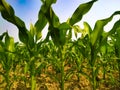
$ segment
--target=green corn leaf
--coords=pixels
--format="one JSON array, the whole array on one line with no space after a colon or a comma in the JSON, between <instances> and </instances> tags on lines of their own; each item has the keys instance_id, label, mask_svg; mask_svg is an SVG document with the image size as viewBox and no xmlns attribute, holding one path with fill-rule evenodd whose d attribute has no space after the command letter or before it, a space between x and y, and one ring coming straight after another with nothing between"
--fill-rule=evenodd
<instances>
[{"instance_id":1,"label":"green corn leaf","mask_svg":"<svg viewBox=\"0 0 120 90\"><path fill-rule=\"evenodd\" d=\"M116 24L114 24L112 29L108 32L102 34L102 38L101 42L105 42L103 41L106 40L108 36L109 36L115 33L118 28L120 28L120 20L119 20L114 23Z\"/></svg>"},{"instance_id":2,"label":"green corn leaf","mask_svg":"<svg viewBox=\"0 0 120 90\"><path fill-rule=\"evenodd\" d=\"M26 30L25 24L19 17L15 16L14 15L15 20L13 21L16 21L12 24L15 24L18 28L19 30L19 27L24 27Z\"/></svg>"},{"instance_id":3,"label":"green corn leaf","mask_svg":"<svg viewBox=\"0 0 120 90\"><path fill-rule=\"evenodd\" d=\"M14 24L15 23L14 20L14 16L10 16L6 10L2 10L4 11L1 11L1 14L3 18L10 22Z\"/></svg>"},{"instance_id":4,"label":"green corn leaf","mask_svg":"<svg viewBox=\"0 0 120 90\"><path fill-rule=\"evenodd\" d=\"M47 68L46 67L46 63L45 62L41 62L43 63L40 63L36 70L35 74L41 74L43 69Z\"/></svg>"},{"instance_id":5,"label":"green corn leaf","mask_svg":"<svg viewBox=\"0 0 120 90\"><path fill-rule=\"evenodd\" d=\"M64 45L67 39L66 40L67 36L66 38L67 35L67 31L72 28L71 27L71 26L65 22L61 24L60 24L58 28L60 31L60 44L63 45Z\"/></svg>"},{"instance_id":6,"label":"green corn leaf","mask_svg":"<svg viewBox=\"0 0 120 90\"><path fill-rule=\"evenodd\" d=\"M25 44L29 43L28 42L28 37L29 39L28 35L28 31L24 31L25 29L26 28L19 28L19 37L20 41L24 43ZM22 31L22 30L23 30L23 31Z\"/></svg>"},{"instance_id":7,"label":"green corn leaf","mask_svg":"<svg viewBox=\"0 0 120 90\"><path fill-rule=\"evenodd\" d=\"M58 16L55 14L52 8L50 8L50 21L51 19L50 25L51 23L53 27L58 27L60 24Z\"/></svg>"},{"instance_id":8,"label":"green corn leaf","mask_svg":"<svg viewBox=\"0 0 120 90\"><path fill-rule=\"evenodd\" d=\"M49 27L48 31L49 29L47 36L45 40L48 40L49 36L51 37L53 41L56 45L60 45L60 30L58 28L60 24L59 19L55 13L54 12L51 6L51 4L52 4L50 0L49 2L47 1L42 5L41 10L42 14L43 12L43 16L45 16L45 17L49 23ZM52 0L52 2L53 2L53 1Z\"/></svg>"},{"instance_id":9,"label":"green corn leaf","mask_svg":"<svg viewBox=\"0 0 120 90\"><path fill-rule=\"evenodd\" d=\"M57 27L60 25L59 19L55 13L54 12L52 8L50 7L48 11L45 13L44 14L46 17L49 23L49 25L50 25L56 28Z\"/></svg>"},{"instance_id":10,"label":"green corn leaf","mask_svg":"<svg viewBox=\"0 0 120 90\"><path fill-rule=\"evenodd\" d=\"M4 52L4 48L1 44L1 41L0 44L0 53L3 52Z\"/></svg>"},{"instance_id":11,"label":"green corn leaf","mask_svg":"<svg viewBox=\"0 0 120 90\"><path fill-rule=\"evenodd\" d=\"M119 20L117 21L116 21L113 27L108 33L108 35L110 35L116 32L116 29L117 31L120 27L120 20Z\"/></svg>"},{"instance_id":12,"label":"green corn leaf","mask_svg":"<svg viewBox=\"0 0 120 90\"><path fill-rule=\"evenodd\" d=\"M52 39L55 45L59 46L60 44L60 30L57 28L51 27L53 26L49 26L49 32L48 32Z\"/></svg>"},{"instance_id":13,"label":"green corn leaf","mask_svg":"<svg viewBox=\"0 0 120 90\"><path fill-rule=\"evenodd\" d=\"M10 16L13 16L14 15L14 11L12 7L7 3L6 2L5 0L1 0L0 5L1 7L5 7L4 8Z\"/></svg>"},{"instance_id":14,"label":"green corn leaf","mask_svg":"<svg viewBox=\"0 0 120 90\"><path fill-rule=\"evenodd\" d=\"M26 62L24 69L24 74L26 74L28 72L29 68L28 62L27 64Z\"/></svg>"},{"instance_id":15,"label":"green corn leaf","mask_svg":"<svg viewBox=\"0 0 120 90\"><path fill-rule=\"evenodd\" d=\"M20 41L26 44L28 43L29 36L28 35L28 30L26 28L25 24L21 19L16 16L14 16L15 20L16 21L14 21L16 26L18 27L19 31L19 37Z\"/></svg>"},{"instance_id":16,"label":"green corn leaf","mask_svg":"<svg viewBox=\"0 0 120 90\"><path fill-rule=\"evenodd\" d=\"M116 38L115 45L115 49L116 55L119 59L120 57L120 25L119 28L116 29L116 35L115 40Z\"/></svg>"},{"instance_id":17,"label":"green corn leaf","mask_svg":"<svg viewBox=\"0 0 120 90\"><path fill-rule=\"evenodd\" d=\"M92 31L92 30L90 26L87 22L84 22L84 29L85 33L84 34L84 38L87 34L89 38L90 40L90 35Z\"/></svg>"},{"instance_id":18,"label":"green corn leaf","mask_svg":"<svg viewBox=\"0 0 120 90\"><path fill-rule=\"evenodd\" d=\"M60 30L58 28L60 24L59 19L54 12L51 7L50 7L47 12L44 13L45 17L46 17L48 22L49 22L49 29L48 34L46 38L48 38L48 35L51 36L52 39L56 45L60 45L60 39L59 41L60 37Z\"/></svg>"},{"instance_id":19,"label":"green corn leaf","mask_svg":"<svg viewBox=\"0 0 120 90\"><path fill-rule=\"evenodd\" d=\"M39 40L42 36L41 32L46 25L47 24L47 20L42 11L40 10L38 17L39 17L37 22L35 24L36 37L37 40Z\"/></svg>"},{"instance_id":20,"label":"green corn leaf","mask_svg":"<svg viewBox=\"0 0 120 90\"><path fill-rule=\"evenodd\" d=\"M79 5L79 6L75 11L70 19L70 23L69 21L70 25L73 25L82 19L83 15L87 13L90 9L92 7L93 3L97 1L98 0L92 0L92 1Z\"/></svg>"},{"instance_id":21,"label":"green corn leaf","mask_svg":"<svg viewBox=\"0 0 120 90\"><path fill-rule=\"evenodd\" d=\"M8 47L9 47L10 41L10 35L9 37L8 33L6 33L5 41L5 45Z\"/></svg>"},{"instance_id":22,"label":"green corn leaf","mask_svg":"<svg viewBox=\"0 0 120 90\"><path fill-rule=\"evenodd\" d=\"M90 40L91 38L90 42L91 40L91 45L94 46L94 45L98 39L99 39L102 34L104 26L109 22L111 21L114 15L120 14L120 11L117 11L114 13L108 18L100 20L97 21L94 28L92 33L91 34Z\"/></svg>"},{"instance_id":23,"label":"green corn leaf","mask_svg":"<svg viewBox=\"0 0 120 90\"><path fill-rule=\"evenodd\" d=\"M1 0L0 7L2 8L1 13L2 17L7 20L13 22L14 22L13 18L9 18L12 17L14 16L14 11L12 7L7 3L6 4L5 0Z\"/></svg>"},{"instance_id":24,"label":"green corn leaf","mask_svg":"<svg viewBox=\"0 0 120 90\"><path fill-rule=\"evenodd\" d=\"M33 38L34 38L35 33L35 29L33 24L31 22L30 27L30 33Z\"/></svg>"},{"instance_id":25,"label":"green corn leaf","mask_svg":"<svg viewBox=\"0 0 120 90\"><path fill-rule=\"evenodd\" d=\"M5 44L1 39L0 42L0 54L2 51L2 54L5 50Z\"/></svg>"},{"instance_id":26,"label":"green corn leaf","mask_svg":"<svg viewBox=\"0 0 120 90\"><path fill-rule=\"evenodd\" d=\"M12 37L10 37L10 42L8 50L13 52L15 50L14 45L14 38Z\"/></svg>"},{"instance_id":27,"label":"green corn leaf","mask_svg":"<svg viewBox=\"0 0 120 90\"><path fill-rule=\"evenodd\" d=\"M65 23L61 23L58 28L61 30L66 30L71 29L71 27L68 23L64 22Z\"/></svg>"},{"instance_id":28,"label":"green corn leaf","mask_svg":"<svg viewBox=\"0 0 120 90\"><path fill-rule=\"evenodd\" d=\"M8 21L16 25L19 30L19 38L21 42L26 43L27 43L28 38L27 31L27 30L23 21L19 18L15 16L10 17L12 16L10 16L6 13L2 12L2 17Z\"/></svg>"},{"instance_id":29,"label":"green corn leaf","mask_svg":"<svg viewBox=\"0 0 120 90\"><path fill-rule=\"evenodd\" d=\"M82 29L79 27L81 26L75 25L73 27L75 37L77 38L77 34L80 32L82 32Z\"/></svg>"},{"instance_id":30,"label":"green corn leaf","mask_svg":"<svg viewBox=\"0 0 120 90\"><path fill-rule=\"evenodd\" d=\"M45 13L47 13L49 9L50 9L52 4L55 3L56 3L57 0L41 0L43 3L42 7L41 5L41 10Z\"/></svg>"},{"instance_id":31,"label":"green corn leaf","mask_svg":"<svg viewBox=\"0 0 120 90\"><path fill-rule=\"evenodd\" d=\"M67 37L67 32L70 28L71 30L71 26L65 22L63 23L61 23L58 27L58 28L49 27L50 31L50 34L53 40L56 45L64 45L67 39L66 35Z\"/></svg>"},{"instance_id":32,"label":"green corn leaf","mask_svg":"<svg viewBox=\"0 0 120 90\"><path fill-rule=\"evenodd\" d=\"M5 41L5 43L7 50L13 52L14 50L14 38L9 36L7 32L6 34Z\"/></svg>"},{"instance_id":33,"label":"green corn leaf","mask_svg":"<svg viewBox=\"0 0 120 90\"><path fill-rule=\"evenodd\" d=\"M47 5L48 6L49 6L54 3L56 3L57 0L41 0L42 2L43 3Z\"/></svg>"},{"instance_id":34,"label":"green corn leaf","mask_svg":"<svg viewBox=\"0 0 120 90\"><path fill-rule=\"evenodd\" d=\"M100 47L100 52L101 50L102 55L105 55L107 51L107 45L108 44L104 43L105 44Z\"/></svg>"},{"instance_id":35,"label":"green corn leaf","mask_svg":"<svg viewBox=\"0 0 120 90\"><path fill-rule=\"evenodd\" d=\"M45 16L51 26L55 27L59 26L60 22L59 24L59 19L53 10L51 6L47 7L47 6L43 4L41 7L41 9L40 13L43 13L43 16Z\"/></svg>"},{"instance_id":36,"label":"green corn leaf","mask_svg":"<svg viewBox=\"0 0 120 90\"><path fill-rule=\"evenodd\" d=\"M32 36L32 33L31 35L30 31L27 33L29 38L27 44L29 50L32 50L34 47L34 43L35 45L34 40L34 36Z\"/></svg>"},{"instance_id":37,"label":"green corn leaf","mask_svg":"<svg viewBox=\"0 0 120 90\"><path fill-rule=\"evenodd\" d=\"M5 48L5 45L3 41L2 41L6 35L7 33L8 32L4 32L1 36L0 34L0 52L4 52Z\"/></svg>"},{"instance_id":38,"label":"green corn leaf","mask_svg":"<svg viewBox=\"0 0 120 90\"><path fill-rule=\"evenodd\" d=\"M94 72L94 77L97 77L100 69L100 65L98 64Z\"/></svg>"},{"instance_id":39,"label":"green corn leaf","mask_svg":"<svg viewBox=\"0 0 120 90\"><path fill-rule=\"evenodd\" d=\"M4 10L4 8L1 4L0 7L0 12Z\"/></svg>"},{"instance_id":40,"label":"green corn leaf","mask_svg":"<svg viewBox=\"0 0 120 90\"><path fill-rule=\"evenodd\" d=\"M1 35L0 36L0 37L1 42L6 34L6 32L5 32Z\"/></svg>"},{"instance_id":41,"label":"green corn leaf","mask_svg":"<svg viewBox=\"0 0 120 90\"><path fill-rule=\"evenodd\" d=\"M12 23L18 27L19 31L19 37L20 41L27 44L28 40L27 30L24 23L21 19L16 16L15 16L13 8L7 3L6 4L5 0L3 0L0 2L0 6L4 7L4 10L1 11L1 14L4 19Z\"/></svg>"}]
</instances>

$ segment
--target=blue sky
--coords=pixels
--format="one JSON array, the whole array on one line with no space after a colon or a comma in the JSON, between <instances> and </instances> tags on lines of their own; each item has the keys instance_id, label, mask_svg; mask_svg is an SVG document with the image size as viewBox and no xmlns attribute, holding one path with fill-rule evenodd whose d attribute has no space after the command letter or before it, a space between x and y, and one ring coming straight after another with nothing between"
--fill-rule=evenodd
<instances>
[{"instance_id":1,"label":"blue sky","mask_svg":"<svg viewBox=\"0 0 120 90\"><path fill-rule=\"evenodd\" d=\"M109 17L111 14L118 10L120 10L120 0L99 0L95 3L94 3L93 7L91 9L83 18L78 24L82 27L82 23L83 21L87 21L91 26L93 28L95 23L97 20ZM14 8L16 16L20 17L25 23L28 29L29 29L30 22L31 23L35 23L37 19L39 9L40 9L41 4L40 0L5 0ZM52 6L55 12L59 18L61 22L63 22L67 20L72 14L79 5L79 4L83 4L82 3L90 1L91 0L57 0L57 3L53 5ZM10 35L15 37L15 40L18 40L18 31L16 27L12 24L11 24L3 19L2 19L0 15L0 34L1 34L6 31L8 31ZM108 30L111 28L112 28L114 22L119 18L120 18L120 16L115 16L117 17L114 17L113 21L106 26L105 29ZM44 33L43 31L43 36L45 36L45 35L46 30ZM46 29L47 31L47 26Z\"/></svg>"}]
</instances>

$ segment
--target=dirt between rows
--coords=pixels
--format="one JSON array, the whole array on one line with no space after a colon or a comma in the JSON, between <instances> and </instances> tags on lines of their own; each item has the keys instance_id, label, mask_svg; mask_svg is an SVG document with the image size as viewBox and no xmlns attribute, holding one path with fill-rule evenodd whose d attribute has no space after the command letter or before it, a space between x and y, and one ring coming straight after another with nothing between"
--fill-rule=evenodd
<instances>
[{"instance_id":1,"label":"dirt between rows","mask_svg":"<svg viewBox=\"0 0 120 90\"><path fill-rule=\"evenodd\" d=\"M92 87L90 82L84 75L80 74L80 79L78 82L78 77L75 75L72 76L69 80L65 81L65 85L64 89L67 90L92 90ZM24 75L20 73L21 71L19 73L11 72L10 73L10 80L12 81L10 81L12 84L10 90L31 90L30 87L30 77L28 73L28 75ZM52 77L50 77L45 74L40 74L42 75L36 76L36 81L37 79L36 84L37 82L36 86L36 90L60 90L60 87L58 82L52 79L50 78ZM99 88L95 89L98 90L120 90L120 88L116 85L112 86L114 85L111 85L111 82L106 82L108 81L101 83L100 82ZM5 87L6 87L6 83L4 81L4 84L1 84L2 80L3 80L3 76L1 74L0 77L0 90L6 90ZM55 75L55 74L52 68L50 68L48 69L49 73L50 73L54 75ZM98 76L98 80L101 80L102 79L102 75L101 72ZM117 72L114 74L116 79L117 77L118 79L118 74ZM26 79L26 83L25 85L25 81L21 79L24 77L28 78ZM1 68L0 67L0 71L2 71L3 72ZM86 69L85 72L88 72L89 73ZM67 70L66 68L65 72ZM69 68L71 67L66 67ZM16 75L16 80L15 78ZM59 75L58 76L59 78Z\"/></svg>"}]
</instances>

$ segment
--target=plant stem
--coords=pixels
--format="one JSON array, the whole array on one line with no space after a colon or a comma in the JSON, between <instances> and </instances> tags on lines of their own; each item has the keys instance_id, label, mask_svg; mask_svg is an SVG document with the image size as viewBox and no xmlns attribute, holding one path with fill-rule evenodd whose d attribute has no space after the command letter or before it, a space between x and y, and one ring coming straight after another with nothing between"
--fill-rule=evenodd
<instances>
[{"instance_id":1,"label":"plant stem","mask_svg":"<svg viewBox=\"0 0 120 90\"><path fill-rule=\"evenodd\" d=\"M120 82L120 59L117 60L118 61L118 69L119 69L118 71L119 71L119 82ZM119 83L120 84L120 83Z\"/></svg>"},{"instance_id":2,"label":"plant stem","mask_svg":"<svg viewBox=\"0 0 120 90\"><path fill-rule=\"evenodd\" d=\"M105 80L106 79L106 75L104 74L106 74L106 70L105 66L107 65L103 64L103 79Z\"/></svg>"},{"instance_id":3,"label":"plant stem","mask_svg":"<svg viewBox=\"0 0 120 90\"><path fill-rule=\"evenodd\" d=\"M9 78L10 80L9 73L9 69L6 73L5 77L7 85L6 88L6 90L10 90L10 88L11 84Z\"/></svg>"},{"instance_id":4,"label":"plant stem","mask_svg":"<svg viewBox=\"0 0 120 90\"><path fill-rule=\"evenodd\" d=\"M93 85L93 90L96 90L97 83L96 80L95 69L96 68L92 67L92 73Z\"/></svg>"},{"instance_id":5,"label":"plant stem","mask_svg":"<svg viewBox=\"0 0 120 90\"><path fill-rule=\"evenodd\" d=\"M36 83L35 76L33 74L31 77L31 90L37 90L35 89L36 85L35 87Z\"/></svg>"},{"instance_id":6,"label":"plant stem","mask_svg":"<svg viewBox=\"0 0 120 90\"><path fill-rule=\"evenodd\" d=\"M96 80L95 69L95 59L96 61L95 54L95 50L94 46L91 46L91 60L90 64L91 62L92 74L92 78L93 90L96 90L96 84L97 86L96 82L97 84Z\"/></svg>"},{"instance_id":7,"label":"plant stem","mask_svg":"<svg viewBox=\"0 0 120 90\"><path fill-rule=\"evenodd\" d=\"M77 75L78 77L78 82L80 82L80 75L79 71Z\"/></svg>"},{"instance_id":8,"label":"plant stem","mask_svg":"<svg viewBox=\"0 0 120 90\"><path fill-rule=\"evenodd\" d=\"M60 85L61 89L62 90L64 90L64 81L65 83L64 78L65 78L64 75L65 77L64 72L64 59L65 51L65 47L64 46L61 48L59 48L61 52L61 85L60 83L61 87Z\"/></svg>"},{"instance_id":9,"label":"plant stem","mask_svg":"<svg viewBox=\"0 0 120 90\"><path fill-rule=\"evenodd\" d=\"M64 90L64 62L62 60L61 65L61 90Z\"/></svg>"}]
</instances>

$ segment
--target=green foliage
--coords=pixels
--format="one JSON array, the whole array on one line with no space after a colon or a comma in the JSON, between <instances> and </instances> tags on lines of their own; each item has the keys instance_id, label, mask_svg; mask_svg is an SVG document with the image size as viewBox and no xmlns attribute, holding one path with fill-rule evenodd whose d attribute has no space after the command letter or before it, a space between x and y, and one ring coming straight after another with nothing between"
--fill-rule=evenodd
<instances>
[{"instance_id":1,"label":"green foliage","mask_svg":"<svg viewBox=\"0 0 120 90\"><path fill-rule=\"evenodd\" d=\"M38 16L38 20L35 24L35 28L36 40L39 40L41 37L41 32L47 23L47 19L46 18L42 12L43 11L40 11Z\"/></svg>"},{"instance_id":2,"label":"green foliage","mask_svg":"<svg viewBox=\"0 0 120 90\"><path fill-rule=\"evenodd\" d=\"M20 41L23 41L21 42L26 43L28 39L27 29L26 28L24 23L19 17L15 16L14 10L13 9L9 4L4 1L6 0L2 0L0 4L0 5L3 9L2 11L1 9L1 14L3 18L10 22L14 24L18 27L19 31L19 37Z\"/></svg>"},{"instance_id":3,"label":"green foliage","mask_svg":"<svg viewBox=\"0 0 120 90\"><path fill-rule=\"evenodd\" d=\"M87 3L81 4L75 11L70 19L70 25L73 25L82 19L83 15L87 13L90 9L92 7L93 3L97 1L98 0L93 0Z\"/></svg>"},{"instance_id":4,"label":"green foliage","mask_svg":"<svg viewBox=\"0 0 120 90\"><path fill-rule=\"evenodd\" d=\"M106 24L111 21L114 15L120 14L120 11L116 11L116 12L112 14L109 18L101 20L98 20L95 25L95 26L91 35L91 45L94 46L94 45L98 39L99 39L101 34L103 33L103 29ZM104 38L104 37L103 36L103 38Z\"/></svg>"},{"instance_id":5,"label":"green foliage","mask_svg":"<svg viewBox=\"0 0 120 90\"><path fill-rule=\"evenodd\" d=\"M1 86L5 80L6 84L6 90L10 90L10 87L12 87L12 81L18 80L18 83L20 80L24 82L26 87L28 83L31 89L32 90L36 90L36 85L39 81L38 79L43 73L46 77L50 77L51 80L58 83L61 90L67 89L65 87L65 82L70 80L73 75L77 76L78 81L74 81L79 83L81 80L81 76L85 76L92 86L93 90L95 90L99 87L99 83L102 84L106 84L105 81L110 80L114 85L118 82L113 75L119 72L119 81L120 79L120 39L119 41L120 35L120 20L116 21L112 28L109 32L105 32L104 27L106 25L112 20L115 15L119 15L120 11L114 12L110 17L101 20L97 20L93 29L93 31L91 27L87 22L83 23L84 27L82 30L79 25L75 24L80 21L85 14L90 10L93 5L97 0L93 0L83 4L79 5L68 21L60 23L58 15L57 16L52 8L52 4L56 3L58 0L41 0L42 4L38 15L38 19L34 25L32 23L30 26L30 30L27 30L24 22L20 18L16 16L14 10L5 0L0 0L0 9L1 15L4 19L13 24L16 25L19 31L19 39L22 43L15 43L14 38L10 36L6 31L0 37L0 65L3 67L0 71L0 75L4 77L0 83ZM48 30L47 37L42 41L42 31L48 24ZM72 32L73 31L77 39L72 41ZM101 79L98 77L101 70L103 75ZM11 72L14 72L13 80L10 76ZM21 76L16 77L16 73L21 74ZM80 33L81 37L77 38L77 34ZM49 71L48 67L52 67L52 71ZM109 75L108 70L110 73Z\"/></svg>"}]
</instances>

